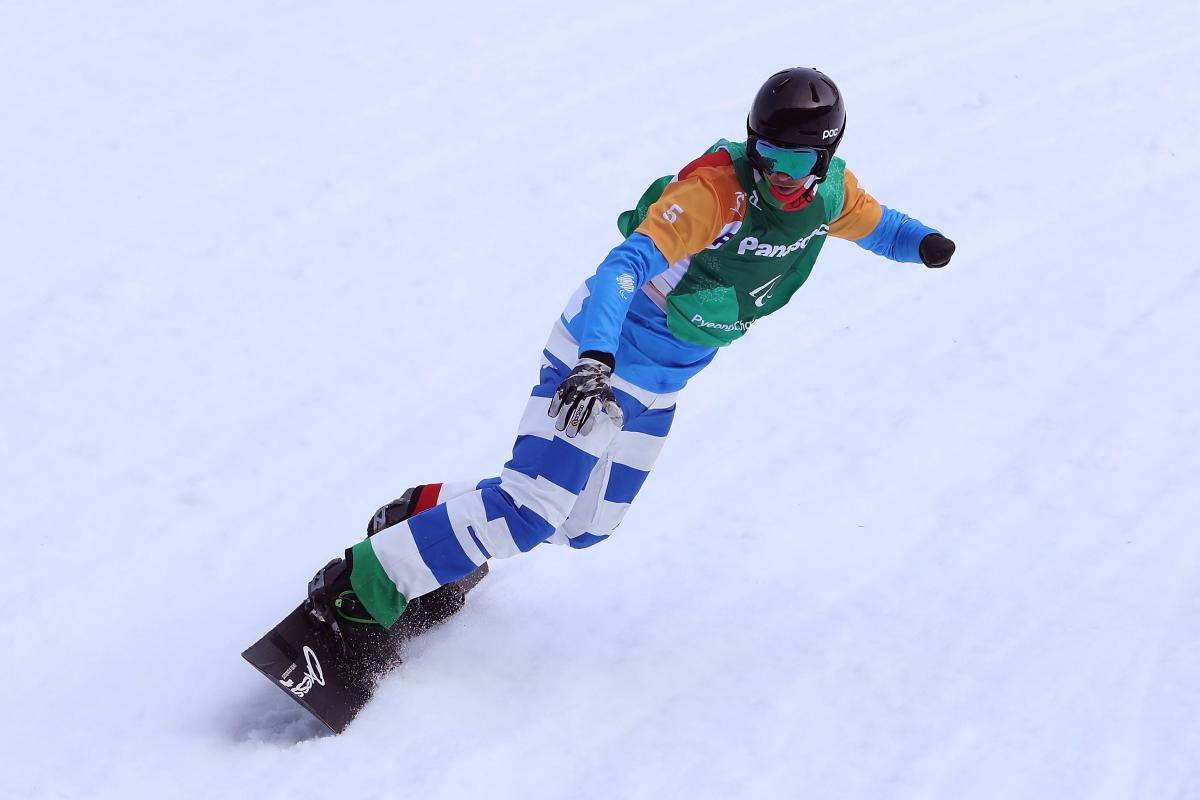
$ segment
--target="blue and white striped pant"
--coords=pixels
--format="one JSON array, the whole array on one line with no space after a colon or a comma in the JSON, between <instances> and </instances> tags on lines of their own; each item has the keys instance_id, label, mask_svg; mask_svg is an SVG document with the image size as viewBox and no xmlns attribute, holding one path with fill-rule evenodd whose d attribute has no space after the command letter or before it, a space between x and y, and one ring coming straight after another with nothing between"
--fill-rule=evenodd
<instances>
[{"instance_id":1,"label":"blue and white striped pant","mask_svg":"<svg viewBox=\"0 0 1200 800\"><path fill-rule=\"evenodd\" d=\"M500 476L482 481L443 484L438 505L376 534L369 542L388 579L405 598L412 599L465 576L489 558L504 558L528 551L543 541L584 548L607 538L619 524L655 462L672 423L677 393L655 394L629 383L616 374L612 386L626 418L622 429L603 414L588 435L569 438L555 429L555 420L547 415L549 403L559 383L568 375L578 356L578 344L559 320L553 330L543 352L540 381L533 390L519 427L511 459L504 466Z\"/></svg>"}]
</instances>

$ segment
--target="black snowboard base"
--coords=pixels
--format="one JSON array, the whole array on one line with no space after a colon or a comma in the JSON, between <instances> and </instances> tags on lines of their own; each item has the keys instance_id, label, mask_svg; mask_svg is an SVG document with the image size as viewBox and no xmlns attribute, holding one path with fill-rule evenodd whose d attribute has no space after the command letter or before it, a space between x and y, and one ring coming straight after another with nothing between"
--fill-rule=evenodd
<instances>
[{"instance_id":1,"label":"black snowboard base","mask_svg":"<svg viewBox=\"0 0 1200 800\"><path fill-rule=\"evenodd\" d=\"M270 631L241 654L243 658L334 733L341 733L369 701L380 678L400 663L400 650L404 642L444 621L461 609L467 593L486 576L489 568L485 565L456 583L445 586L413 602L391 629L380 629L366 647L351 653L324 627L314 625L309 616L308 601L303 602Z\"/></svg>"}]
</instances>

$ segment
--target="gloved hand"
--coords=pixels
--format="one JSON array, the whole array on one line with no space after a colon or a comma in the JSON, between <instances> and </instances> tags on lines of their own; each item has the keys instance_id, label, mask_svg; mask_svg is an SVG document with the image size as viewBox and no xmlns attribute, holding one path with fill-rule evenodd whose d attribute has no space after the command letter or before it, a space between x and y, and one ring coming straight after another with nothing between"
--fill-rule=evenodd
<instances>
[{"instance_id":1,"label":"gloved hand","mask_svg":"<svg viewBox=\"0 0 1200 800\"><path fill-rule=\"evenodd\" d=\"M623 423L623 415L611 386L611 378L615 362L611 354L594 351L587 351L580 354L580 359L570 373L558 387L549 407L548 415L556 418L556 429L565 432L568 438L573 438L578 434L587 435L593 428L597 414L603 411L620 427Z\"/></svg>"},{"instance_id":2,"label":"gloved hand","mask_svg":"<svg viewBox=\"0 0 1200 800\"><path fill-rule=\"evenodd\" d=\"M925 236L919 244L919 255L926 267L937 268L943 267L948 264L955 250L955 245L953 241L938 233L932 233Z\"/></svg>"}]
</instances>

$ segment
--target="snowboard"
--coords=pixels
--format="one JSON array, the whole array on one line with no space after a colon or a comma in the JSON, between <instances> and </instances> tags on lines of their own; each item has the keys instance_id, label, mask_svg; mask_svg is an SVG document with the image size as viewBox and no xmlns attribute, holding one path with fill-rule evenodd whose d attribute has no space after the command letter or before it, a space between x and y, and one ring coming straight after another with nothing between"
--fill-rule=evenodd
<instances>
[{"instance_id":1,"label":"snowboard","mask_svg":"<svg viewBox=\"0 0 1200 800\"><path fill-rule=\"evenodd\" d=\"M303 602L241 655L245 660L335 734L341 733L370 700L378 680L400 663L402 645L415 636L443 622L460 610L467 594L486 576L488 569L486 563L471 574L413 602L392 628L373 632L370 640L353 649L334 636L327 627L315 624L311 617L312 604L310 600Z\"/></svg>"}]
</instances>

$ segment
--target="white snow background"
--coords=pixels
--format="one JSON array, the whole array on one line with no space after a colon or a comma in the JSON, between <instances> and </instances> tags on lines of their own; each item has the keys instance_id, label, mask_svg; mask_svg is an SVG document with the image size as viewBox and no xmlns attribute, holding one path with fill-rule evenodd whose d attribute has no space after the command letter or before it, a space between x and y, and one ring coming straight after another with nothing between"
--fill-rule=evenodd
<instances>
[{"instance_id":1,"label":"white snow background","mask_svg":"<svg viewBox=\"0 0 1200 800\"><path fill-rule=\"evenodd\" d=\"M809 798L839 800L1200 799L1200 412L1200 260L1195 251L1200 148L1200 7L1194 0L736 4L701 2L602 3L20 2L0 2L0 525L3 550L0 793L3 798ZM463 615L419 641L346 734L328 737L238 655L298 601L312 572L360 538L372 510L413 483L493 476L507 457L547 332L569 295L618 240L615 219L656 176L672 173L720 137L739 137L753 92L774 70L815 64L839 81L850 113L842 154L874 196L941 229L959 244L948 269L895 264L831 239L807 287L688 386L662 459L617 535L586 552L546 548L495 565Z\"/></svg>"}]
</instances>

